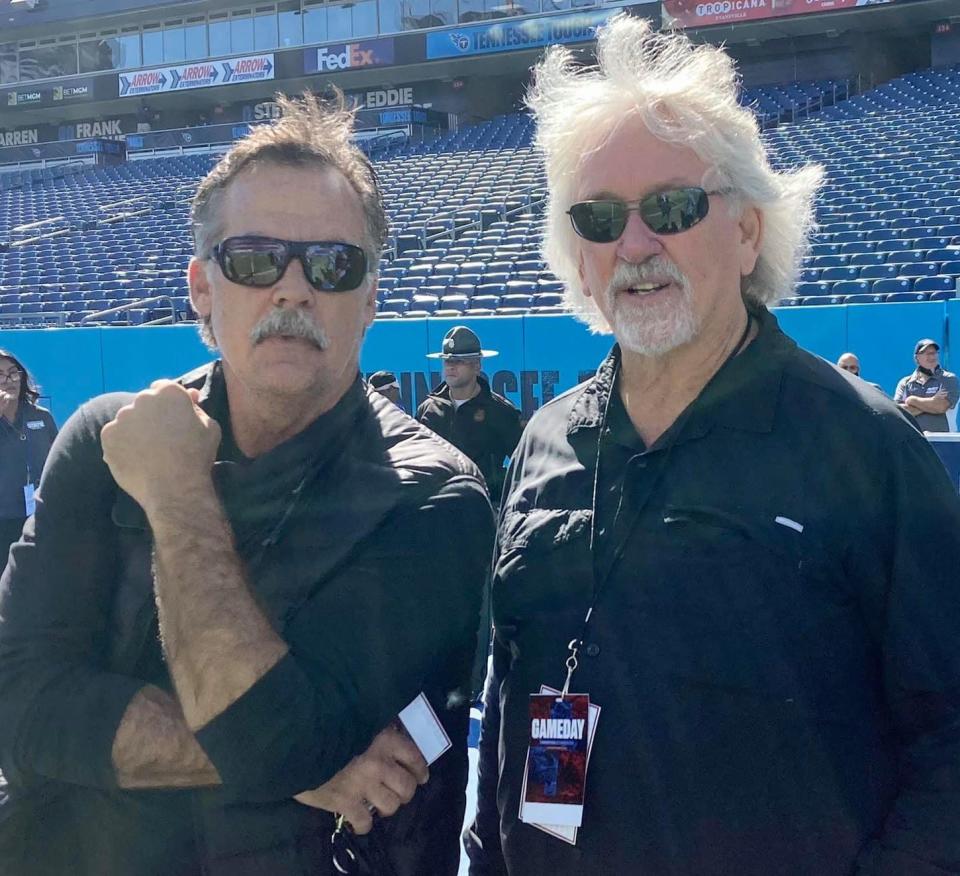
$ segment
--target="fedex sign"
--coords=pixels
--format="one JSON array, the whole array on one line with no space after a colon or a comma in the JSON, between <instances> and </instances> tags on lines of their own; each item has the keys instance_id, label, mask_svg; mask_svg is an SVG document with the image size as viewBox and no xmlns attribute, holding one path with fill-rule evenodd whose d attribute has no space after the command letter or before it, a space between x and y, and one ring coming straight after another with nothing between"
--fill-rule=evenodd
<instances>
[{"instance_id":1,"label":"fedex sign","mask_svg":"<svg viewBox=\"0 0 960 876\"><path fill-rule=\"evenodd\" d=\"M389 65L394 64L394 40L390 38L327 46L305 51L304 62L305 72L310 73L316 72L322 73Z\"/></svg>"}]
</instances>

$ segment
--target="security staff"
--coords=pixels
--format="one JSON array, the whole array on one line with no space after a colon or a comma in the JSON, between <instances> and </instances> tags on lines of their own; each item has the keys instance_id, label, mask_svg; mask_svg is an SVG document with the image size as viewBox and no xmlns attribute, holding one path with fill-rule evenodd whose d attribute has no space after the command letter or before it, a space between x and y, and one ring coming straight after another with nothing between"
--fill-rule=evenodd
<instances>
[{"instance_id":1,"label":"security staff","mask_svg":"<svg viewBox=\"0 0 960 876\"><path fill-rule=\"evenodd\" d=\"M497 356L497 351L483 350L477 335L466 326L455 326L444 336L441 352L428 354L428 358L443 359L444 381L418 408L416 418L470 457L485 477L492 501L499 501L505 475L504 460L512 454L520 437L522 426L519 410L507 399L491 390L488 381L480 374L482 358Z\"/></svg>"},{"instance_id":2,"label":"security staff","mask_svg":"<svg viewBox=\"0 0 960 876\"><path fill-rule=\"evenodd\" d=\"M21 362L12 353L0 349L0 571L5 564L9 547L19 536L26 518L33 513L33 496L50 447L57 433L57 428L50 412L36 405L38 394L35 384Z\"/></svg>"},{"instance_id":3,"label":"security staff","mask_svg":"<svg viewBox=\"0 0 960 876\"><path fill-rule=\"evenodd\" d=\"M929 432L949 432L950 428L946 413L956 406L960 395L960 386L956 375L943 369L939 363L939 346L933 339L921 339L915 346L914 359L917 366L915 371L900 380L896 388L894 399L902 408L914 416L920 429Z\"/></svg>"}]
</instances>

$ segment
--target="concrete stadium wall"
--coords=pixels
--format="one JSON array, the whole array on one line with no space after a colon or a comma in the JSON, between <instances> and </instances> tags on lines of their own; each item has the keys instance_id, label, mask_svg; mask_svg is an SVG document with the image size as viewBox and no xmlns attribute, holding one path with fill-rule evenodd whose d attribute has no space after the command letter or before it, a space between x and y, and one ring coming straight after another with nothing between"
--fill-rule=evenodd
<instances>
[{"instance_id":1,"label":"concrete stadium wall","mask_svg":"<svg viewBox=\"0 0 960 876\"><path fill-rule=\"evenodd\" d=\"M427 353L439 350L442 336L453 324L468 324L480 335L484 348L499 351L499 355L484 362L494 389L520 405L526 415L592 373L611 345L611 337L592 335L569 315L384 321L373 324L364 347L361 365L365 374L381 369L392 369L399 377L405 406L412 411L440 379L440 361L425 358ZM192 324L168 327L0 330L0 345L21 357L40 383L45 400L60 424L88 398L106 391L135 391L160 378L177 376L211 359ZM960 324L960 300L946 302L782 308L775 311L785 331L805 348L833 362L848 349L860 356L864 377L892 393L898 379L913 369L912 349L918 338L929 337L941 342L943 366L955 371L960 367L960 345L951 360L948 326Z\"/></svg>"}]
</instances>

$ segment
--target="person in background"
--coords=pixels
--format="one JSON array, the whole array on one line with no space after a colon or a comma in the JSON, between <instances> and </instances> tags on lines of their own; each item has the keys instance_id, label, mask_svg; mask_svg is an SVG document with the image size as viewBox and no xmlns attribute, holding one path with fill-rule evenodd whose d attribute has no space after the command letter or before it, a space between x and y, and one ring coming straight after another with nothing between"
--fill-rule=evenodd
<instances>
[{"instance_id":1,"label":"person in background","mask_svg":"<svg viewBox=\"0 0 960 876\"><path fill-rule=\"evenodd\" d=\"M902 408L914 416L920 429L929 432L950 432L947 412L956 406L960 395L960 385L956 374L944 370L939 363L939 346L933 339L921 339L915 346L914 358L917 366L914 372L901 379L896 388L894 399Z\"/></svg>"},{"instance_id":2,"label":"person in background","mask_svg":"<svg viewBox=\"0 0 960 876\"><path fill-rule=\"evenodd\" d=\"M854 375L861 378L861 368L859 360L857 356L850 351L841 355L837 362L837 367ZM880 385L869 381L864 381L874 388L881 392L885 391Z\"/></svg>"},{"instance_id":3,"label":"person in background","mask_svg":"<svg viewBox=\"0 0 960 876\"><path fill-rule=\"evenodd\" d=\"M10 545L19 538L25 519L33 514L35 491L39 484L42 470L52 443L57 434L57 427L50 412L37 405L38 391L35 382L19 359L11 352L0 349L0 572L5 566Z\"/></svg>"},{"instance_id":4,"label":"person in background","mask_svg":"<svg viewBox=\"0 0 960 876\"><path fill-rule=\"evenodd\" d=\"M369 377L368 382L369 386L399 407L402 407L400 387L395 374L392 371L382 370L374 373Z\"/></svg>"},{"instance_id":5,"label":"person in background","mask_svg":"<svg viewBox=\"0 0 960 876\"><path fill-rule=\"evenodd\" d=\"M444 380L419 407L416 414L418 420L466 454L481 469L494 505L500 500L505 474L504 460L512 455L522 432L521 413L508 399L492 391L488 382L481 374L481 359L498 355L496 351L482 349L478 336L466 326L456 326L445 334L440 353L428 353L428 358L442 359Z\"/></svg>"}]
</instances>

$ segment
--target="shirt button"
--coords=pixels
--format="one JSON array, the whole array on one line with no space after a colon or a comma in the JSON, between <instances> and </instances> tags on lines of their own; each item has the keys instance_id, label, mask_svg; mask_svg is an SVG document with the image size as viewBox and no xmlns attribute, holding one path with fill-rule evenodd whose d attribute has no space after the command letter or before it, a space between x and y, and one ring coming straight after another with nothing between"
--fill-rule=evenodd
<instances>
[{"instance_id":1,"label":"shirt button","mask_svg":"<svg viewBox=\"0 0 960 876\"><path fill-rule=\"evenodd\" d=\"M589 643L585 650L586 655L590 657L597 657L600 652L600 647L595 643Z\"/></svg>"}]
</instances>

